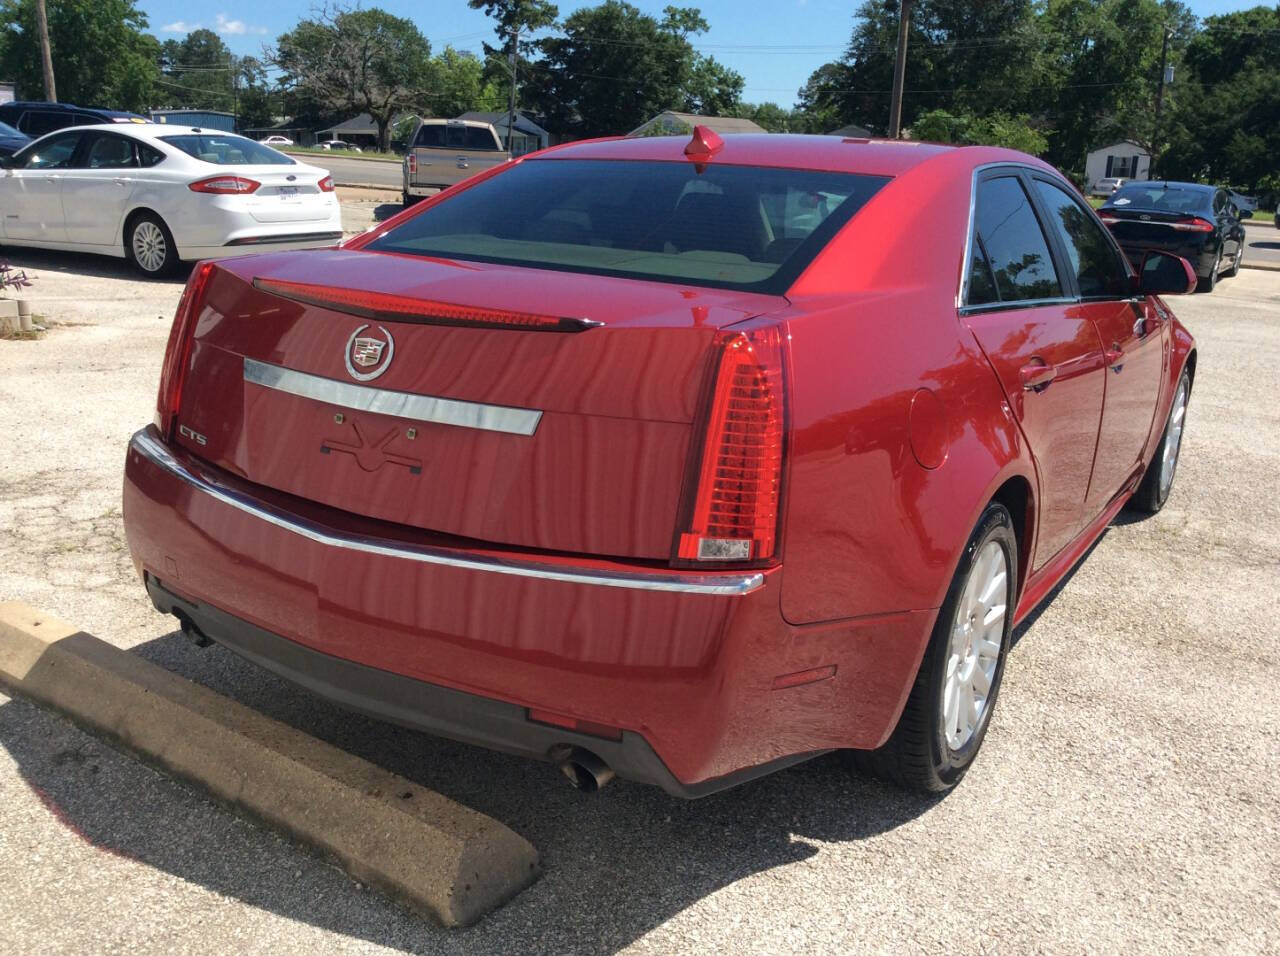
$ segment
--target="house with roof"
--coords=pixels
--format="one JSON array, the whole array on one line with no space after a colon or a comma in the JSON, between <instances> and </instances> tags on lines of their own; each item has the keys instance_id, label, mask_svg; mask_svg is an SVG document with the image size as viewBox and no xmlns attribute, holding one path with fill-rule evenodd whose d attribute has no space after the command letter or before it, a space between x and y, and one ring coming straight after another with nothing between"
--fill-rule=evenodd
<instances>
[{"instance_id":1,"label":"house with roof","mask_svg":"<svg viewBox=\"0 0 1280 956\"><path fill-rule=\"evenodd\" d=\"M1112 177L1142 180L1149 180L1151 155L1149 151L1132 140L1126 140L1096 148L1086 155L1085 172L1085 181L1087 188L1092 189L1101 179Z\"/></svg>"},{"instance_id":2,"label":"house with roof","mask_svg":"<svg viewBox=\"0 0 1280 956\"><path fill-rule=\"evenodd\" d=\"M638 137L672 135L685 135L691 133L695 126L702 125L721 135L752 133L766 133L763 128L751 120L743 118L692 114L666 110L652 118L626 135L630 137Z\"/></svg>"}]
</instances>

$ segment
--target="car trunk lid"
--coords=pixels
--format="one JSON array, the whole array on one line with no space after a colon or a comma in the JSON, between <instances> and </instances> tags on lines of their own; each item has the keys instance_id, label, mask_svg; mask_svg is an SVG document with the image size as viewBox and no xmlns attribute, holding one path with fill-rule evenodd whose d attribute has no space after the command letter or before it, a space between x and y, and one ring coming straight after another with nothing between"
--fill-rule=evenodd
<instances>
[{"instance_id":1,"label":"car trunk lid","mask_svg":"<svg viewBox=\"0 0 1280 956\"><path fill-rule=\"evenodd\" d=\"M324 250L219 263L196 325L176 440L198 455L253 482L350 512L450 535L519 547L651 560L670 558L687 461L718 329L786 306L780 297L533 269L356 251ZM497 324L512 317L566 320L556 329Z\"/></svg>"}]
</instances>

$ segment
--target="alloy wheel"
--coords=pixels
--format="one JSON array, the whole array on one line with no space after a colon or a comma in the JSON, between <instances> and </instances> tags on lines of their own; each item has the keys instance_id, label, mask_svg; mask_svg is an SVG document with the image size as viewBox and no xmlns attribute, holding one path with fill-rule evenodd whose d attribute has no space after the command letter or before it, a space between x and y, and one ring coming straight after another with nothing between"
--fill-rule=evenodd
<instances>
[{"instance_id":1,"label":"alloy wheel","mask_svg":"<svg viewBox=\"0 0 1280 956\"><path fill-rule=\"evenodd\" d=\"M981 724L989 703L1003 642L1005 618L1007 613L1009 562L1004 549L998 541L987 542L976 558L960 599L952 626L942 690L942 710L943 728L949 749L956 752L970 741Z\"/></svg>"},{"instance_id":2,"label":"alloy wheel","mask_svg":"<svg viewBox=\"0 0 1280 956\"><path fill-rule=\"evenodd\" d=\"M163 268L168 253L166 240L162 229L154 222L144 219L135 226L132 237L132 251L135 259L144 271L151 273L158 272Z\"/></svg>"},{"instance_id":3,"label":"alloy wheel","mask_svg":"<svg viewBox=\"0 0 1280 956\"><path fill-rule=\"evenodd\" d=\"M1186 412L1188 393L1187 381L1185 377L1180 383L1174 399L1166 429L1160 472L1160 495L1162 499L1167 495L1175 474Z\"/></svg>"}]
</instances>

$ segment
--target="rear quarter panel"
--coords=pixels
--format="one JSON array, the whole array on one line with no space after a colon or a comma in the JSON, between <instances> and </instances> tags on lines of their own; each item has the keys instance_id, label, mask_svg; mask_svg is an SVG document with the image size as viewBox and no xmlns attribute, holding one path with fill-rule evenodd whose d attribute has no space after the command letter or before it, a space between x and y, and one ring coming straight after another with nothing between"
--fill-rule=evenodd
<instances>
[{"instance_id":1,"label":"rear quarter panel","mask_svg":"<svg viewBox=\"0 0 1280 956\"><path fill-rule=\"evenodd\" d=\"M791 468L787 494L782 611L795 625L940 606L964 545L983 508L1004 481L1017 474L1036 487L1033 466L993 372L958 319L955 301L966 235L973 160L959 151L928 161L890 183L864 207L793 288L790 296L798 315L789 322L791 353Z\"/></svg>"}]
</instances>

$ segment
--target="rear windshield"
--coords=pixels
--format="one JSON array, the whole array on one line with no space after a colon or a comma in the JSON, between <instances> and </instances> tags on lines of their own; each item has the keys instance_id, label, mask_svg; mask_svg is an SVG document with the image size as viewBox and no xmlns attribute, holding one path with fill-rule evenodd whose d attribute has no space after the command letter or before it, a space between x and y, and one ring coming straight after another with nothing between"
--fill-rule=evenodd
<instances>
[{"instance_id":1,"label":"rear windshield","mask_svg":"<svg viewBox=\"0 0 1280 956\"><path fill-rule=\"evenodd\" d=\"M492 130L488 127L475 127L463 125L437 124L429 124L421 126L414 142L415 147L499 151L500 147Z\"/></svg>"},{"instance_id":2,"label":"rear windshield","mask_svg":"<svg viewBox=\"0 0 1280 956\"><path fill-rule=\"evenodd\" d=\"M774 293L783 292L846 221L888 181L886 177L772 168L687 163L547 159L527 161L455 195L385 233L366 247L373 250Z\"/></svg>"},{"instance_id":3,"label":"rear windshield","mask_svg":"<svg viewBox=\"0 0 1280 956\"><path fill-rule=\"evenodd\" d=\"M223 166L250 165L294 165L294 160L270 148L247 138L231 134L194 133L159 137L162 141L195 158L211 164Z\"/></svg>"},{"instance_id":4,"label":"rear windshield","mask_svg":"<svg viewBox=\"0 0 1280 956\"><path fill-rule=\"evenodd\" d=\"M1174 185L1165 186L1161 183L1141 183L1124 185L1112 195L1107 205L1123 208L1128 207L1138 209L1183 212L1199 210L1211 204L1211 191L1200 187L1181 187Z\"/></svg>"}]
</instances>

